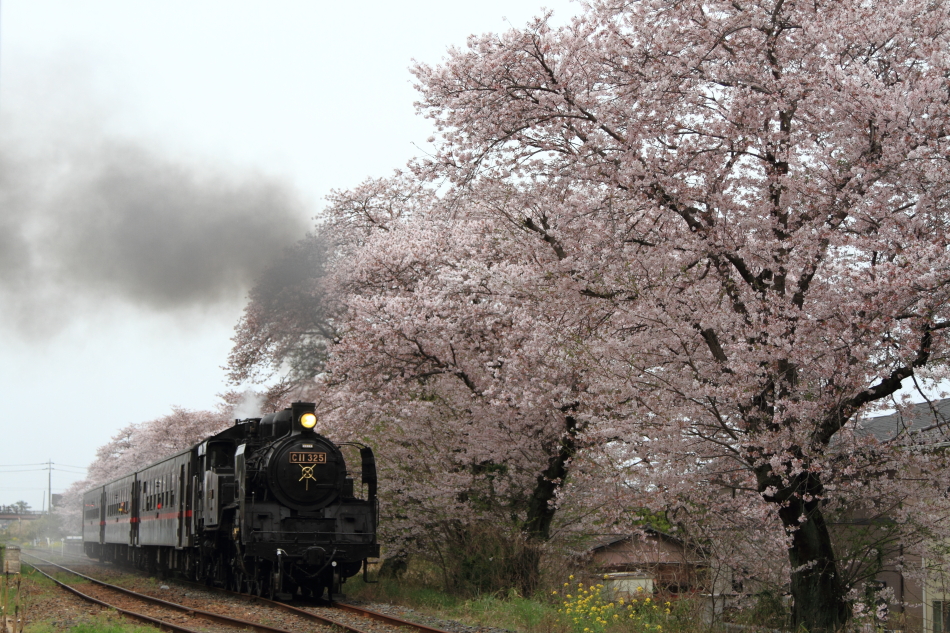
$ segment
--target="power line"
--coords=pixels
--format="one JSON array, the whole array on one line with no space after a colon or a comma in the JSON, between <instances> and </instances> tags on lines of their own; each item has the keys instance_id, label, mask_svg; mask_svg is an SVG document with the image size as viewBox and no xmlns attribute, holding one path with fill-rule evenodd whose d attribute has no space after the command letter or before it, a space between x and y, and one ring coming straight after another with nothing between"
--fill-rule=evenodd
<instances>
[{"instance_id":1,"label":"power line","mask_svg":"<svg viewBox=\"0 0 950 633\"><path fill-rule=\"evenodd\" d=\"M50 461L46 462L32 463L8 464L0 464L0 467L11 467L34 466L44 466L49 465ZM58 465L66 467L77 468L86 468L86 466L78 466L65 464L58 462L52 462L53 465Z\"/></svg>"},{"instance_id":2,"label":"power line","mask_svg":"<svg viewBox=\"0 0 950 633\"><path fill-rule=\"evenodd\" d=\"M38 491L40 490L44 491L48 490L44 487L40 488L18 487L0 487L0 490L28 491ZM64 488L60 490L65 490Z\"/></svg>"},{"instance_id":3,"label":"power line","mask_svg":"<svg viewBox=\"0 0 950 633\"><path fill-rule=\"evenodd\" d=\"M77 474L86 472L88 469L74 469L58 467L54 462L52 466L45 464L40 468L35 467L25 468L21 468L14 470L5 470L4 467L0 467L0 474L6 473L23 472L35 472L46 471L50 469L55 470L60 472Z\"/></svg>"},{"instance_id":4,"label":"power line","mask_svg":"<svg viewBox=\"0 0 950 633\"><path fill-rule=\"evenodd\" d=\"M71 466L68 464L61 464L58 462L44 462L36 464L0 464L0 468L24 468L30 466L48 466L51 464L54 466L59 466L63 468L74 468L77 470L86 470L89 466Z\"/></svg>"}]
</instances>

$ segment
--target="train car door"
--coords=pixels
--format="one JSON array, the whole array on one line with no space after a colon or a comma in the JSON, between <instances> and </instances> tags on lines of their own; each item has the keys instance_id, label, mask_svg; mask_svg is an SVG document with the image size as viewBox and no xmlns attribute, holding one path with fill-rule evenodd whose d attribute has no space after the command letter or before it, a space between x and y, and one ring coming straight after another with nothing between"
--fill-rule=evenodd
<instances>
[{"instance_id":1,"label":"train car door","mask_svg":"<svg viewBox=\"0 0 950 633\"><path fill-rule=\"evenodd\" d=\"M193 531L193 502L194 488L193 465L193 459L190 453L185 466L186 478L186 502L184 510L185 512L185 536L184 545L190 547L193 543L192 535Z\"/></svg>"},{"instance_id":2,"label":"train car door","mask_svg":"<svg viewBox=\"0 0 950 633\"><path fill-rule=\"evenodd\" d=\"M186 495L186 475L184 462L179 465L178 488L178 503L176 508L178 517L177 544L178 549L186 545L185 515L186 515L185 509L187 496Z\"/></svg>"},{"instance_id":3,"label":"train car door","mask_svg":"<svg viewBox=\"0 0 950 633\"><path fill-rule=\"evenodd\" d=\"M139 473L135 473L133 477L130 502L130 520L131 526L130 530L131 534L131 546L137 546L139 539L140 495L141 485L137 475Z\"/></svg>"},{"instance_id":4,"label":"train car door","mask_svg":"<svg viewBox=\"0 0 950 633\"><path fill-rule=\"evenodd\" d=\"M105 515L106 507L106 494L104 486L100 496L99 528L99 543L104 546L105 540L106 519Z\"/></svg>"}]
</instances>

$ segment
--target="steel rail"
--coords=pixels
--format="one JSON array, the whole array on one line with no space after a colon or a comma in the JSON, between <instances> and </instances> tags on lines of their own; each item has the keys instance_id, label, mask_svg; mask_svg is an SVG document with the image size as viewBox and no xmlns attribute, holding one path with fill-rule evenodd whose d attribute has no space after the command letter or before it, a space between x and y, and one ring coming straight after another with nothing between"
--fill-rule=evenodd
<instances>
[{"instance_id":1,"label":"steel rail","mask_svg":"<svg viewBox=\"0 0 950 633\"><path fill-rule=\"evenodd\" d=\"M260 602L313 620L330 623L334 625L344 627L348 626L337 621L288 604L252 594L242 593L217 587L211 587L198 583L176 579L177 582L213 591L220 592L240 597L251 602ZM393 626L414 629L422 633L448 633L443 630L380 613L366 608L334 601L329 608L334 608Z\"/></svg>"},{"instance_id":2,"label":"steel rail","mask_svg":"<svg viewBox=\"0 0 950 633\"><path fill-rule=\"evenodd\" d=\"M201 589L224 593L240 597L251 602L260 602L282 610L296 614L308 619L335 626L347 627L348 626L339 622L282 602L270 600L264 597L245 593L241 593L217 587L210 587L204 584L180 579L175 579L178 583L186 584ZM393 626L413 629L422 633L446 633L444 630L413 622L365 608L341 602L333 602L331 606L340 610ZM86 558L90 564L99 564L97 560ZM71 555L76 558L83 558L79 556Z\"/></svg>"},{"instance_id":3,"label":"steel rail","mask_svg":"<svg viewBox=\"0 0 950 633\"><path fill-rule=\"evenodd\" d=\"M126 617L155 626L162 630L172 631L176 633L200 633L200 632L169 622L131 611L112 605L86 594L66 584L61 582L35 566L32 566L34 570L52 581L57 585L62 588L85 600L99 605L109 609L113 609Z\"/></svg>"},{"instance_id":4,"label":"steel rail","mask_svg":"<svg viewBox=\"0 0 950 633\"><path fill-rule=\"evenodd\" d=\"M444 630L405 620L397 617L384 614L362 607L340 602L333 602L334 607L378 621L386 623L394 626L407 627L413 628L424 633L446 633Z\"/></svg>"},{"instance_id":5,"label":"steel rail","mask_svg":"<svg viewBox=\"0 0 950 633\"><path fill-rule=\"evenodd\" d=\"M43 563L66 571L93 583L116 591L150 603L156 604L180 611L192 616L231 626L242 628L249 628L260 633L292 633L287 630L214 613L170 602L108 583L85 575L76 571L30 554L26 555ZM367 633L354 627L349 627L328 619L319 618L324 624L342 627L353 633ZM106 604L98 601L101 604ZM114 608L110 605L105 605Z\"/></svg>"}]
</instances>

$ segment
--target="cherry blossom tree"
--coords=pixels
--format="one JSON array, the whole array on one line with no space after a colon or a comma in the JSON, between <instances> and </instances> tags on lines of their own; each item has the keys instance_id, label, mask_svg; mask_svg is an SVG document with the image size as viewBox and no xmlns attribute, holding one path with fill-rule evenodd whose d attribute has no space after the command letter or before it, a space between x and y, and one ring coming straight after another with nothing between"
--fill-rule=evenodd
<instances>
[{"instance_id":1,"label":"cherry blossom tree","mask_svg":"<svg viewBox=\"0 0 950 633\"><path fill-rule=\"evenodd\" d=\"M88 468L87 479L91 486L110 481L195 445L207 437L227 427L231 421L229 411L194 411L172 406L172 413L150 421L129 424L116 433L108 443L96 450L96 458Z\"/></svg>"},{"instance_id":2,"label":"cherry blossom tree","mask_svg":"<svg viewBox=\"0 0 950 633\"><path fill-rule=\"evenodd\" d=\"M542 17L525 28L473 38L439 66L417 65L422 111L435 122L441 136L435 158L419 165L486 200L496 219L483 228L515 224L549 253L536 264L549 274L545 308L529 317L559 315L565 331L587 332L571 341L561 337L554 349L585 369L584 417L586 442L623 447L625 477L642 482L659 501L705 494L711 504L727 485L772 509L787 544L794 622L816 631L837 630L850 618L849 562L835 554L830 517L865 503L889 509L899 525L937 525L945 504L937 454L895 446L915 442L912 433L882 444L846 442L858 415L881 404L907 381L946 376L950 281L950 169L947 127L950 116L950 20L947 3L938 1L645 0L638 2L594 2L566 27L555 29ZM932 478L933 512L920 503L889 504L922 468Z\"/></svg>"},{"instance_id":3,"label":"cherry blossom tree","mask_svg":"<svg viewBox=\"0 0 950 633\"><path fill-rule=\"evenodd\" d=\"M88 468L86 478L74 483L65 491L62 509L56 512L63 517L65 525L75 530L81 526L82 496L85 491L123 476L192 446L227 427L231 421L231 407L225 405L217 411L195 411L173 406L171 413L153 420L129 424L118 431L108 442L97 449L95 459Z\"/></svg>"},{"instance_id":4,"label":"cherry blossom tree","mask_svg":"<svg viewBox=\"0 0 950 633\"><path fill-rule=\"evenodd\" d=\"M516 552L509 559L508 582L520 583L522 591L532 591L537 581L540 548L550 535L556 496L574 452L581 381L553 344L560 320L537 306L547 290L546 271L534 258L551 259L551 254L516 226L494 226L491 196L443 197L409 177L398 176L390 180L372 180L351 191L336 192L327 211L327 235L332 236L338 257L329 280L330 292L347 306L338 341L332 347L325 377L327 423L359 433L379 447L381 466L388 471L388 504L400 508L400 520L387 527L417 538L419 548L471 547L478 522L491 524L494 535L506 533Z\"/></svg>"},{"instance_id":5,"label":"cherry blossom tree","mask_svg":"<svg viewBox=\"0 0 950 633\"><path fill-rule=\"evenodd\" d=\"M326 246L319 236L310 234L277 256L250 291L244 313L235 328L234 345L229 355L227 367L231 384L266 384L263 395L265 410L275 410L288 406L293 397L303 397L303 392L312 386L314 377L320 373L326 358L326 346L335 336L331 316L331 303L325 295L322 282L325 274Z\"/></svg>"}]
</instances>

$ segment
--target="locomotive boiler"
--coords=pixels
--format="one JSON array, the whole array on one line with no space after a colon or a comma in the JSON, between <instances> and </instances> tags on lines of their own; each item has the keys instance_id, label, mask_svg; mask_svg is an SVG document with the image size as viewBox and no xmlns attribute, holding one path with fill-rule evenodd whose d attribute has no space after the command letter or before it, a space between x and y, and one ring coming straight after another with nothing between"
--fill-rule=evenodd
<instances>
[{"instance_id":1,"label":"locomotive boiler","mask_svg":"<svg viewBox=\"0 0 950 633\"><path fill-rule=\"evenodd\" d=\"M189 578L250 593L283 599L339 593L341 584L380 554L376 534L378 512L376 465L372 448L355 444L336 444L316 432L315 404L296 402L288 409L259 418L236 420L234 426L208 438L193 447L84 493L83 540L87 555L160 573L177 572ZM359 459L359 480L348 468L342 446Z\"/></svg>"}]
</instances>

